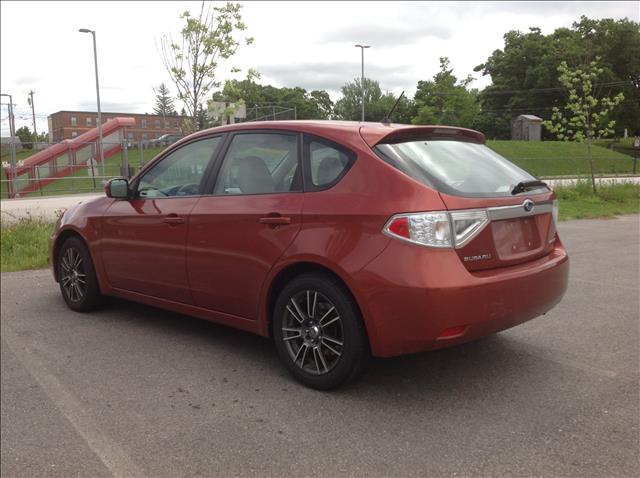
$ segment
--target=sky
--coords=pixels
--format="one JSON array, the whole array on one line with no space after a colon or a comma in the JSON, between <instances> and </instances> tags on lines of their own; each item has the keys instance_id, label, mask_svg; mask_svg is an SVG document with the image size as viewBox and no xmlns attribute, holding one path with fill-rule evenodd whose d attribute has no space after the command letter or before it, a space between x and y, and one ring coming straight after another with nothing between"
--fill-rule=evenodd
<instances>
[{"instance_id":1,"label":"sky","mask_svg":"<svg viewBox=\"0 0 640 478\"><path fill-rule=\"evenodd\" d=\"M253 45L240 47L237 54L219 68L218 79L244 78L248 68L258 70L261 84L327 90L334 101L340 97L339 90L344 83L360 76L361 56L357 43L372 45L364 54L365 75L378 81L383 89L398 95L403 89L410 98L419 80L430 79L439 69L439 57L448 56L458 78L474 75L473 87L484 88L492 80L472 70L495 50L503 48L503 34L510 30L528 31L529 27L539 27L545 35L562 26L568 27L582 15L592 18L627 18L640 22L640 2L397 2L391 2L243 2L242 16L247 28L244 34L255 38ZM201 2L173 1L139 2L70 2L0 1L0 87L3 93L12 94L17 128L26 125L32 129L31 109L27 102L28 92L33 89L38 132L47 131L47 115L62 110L97 111L92 36L78 31L80 27L96 31L102 112L152 113L155 97L153 88L164 82L172 93L177 93L159 55L157 44L162 34L179 32L181 12L198 12ZM1 122L2 136L8 135L7 97L2 97ZM233 67L242 68L241 73L230 73Z\"/></svg>"}]
</instances>

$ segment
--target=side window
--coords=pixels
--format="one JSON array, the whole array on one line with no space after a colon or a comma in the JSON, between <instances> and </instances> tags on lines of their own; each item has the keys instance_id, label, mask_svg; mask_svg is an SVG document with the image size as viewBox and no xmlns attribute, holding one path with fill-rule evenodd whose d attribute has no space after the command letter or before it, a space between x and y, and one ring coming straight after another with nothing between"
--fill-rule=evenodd
<instances>
[{"instance_id":1,"label":"side window","mask_svg":"<svg viewBox=\"0 0 640 478\"><path fill-rule=\"evenodd\" d=\"M305 150L309 163L306 181L306 190L319 190L328 188L336 184L347 171L355 160L355 154L334 143L327 140L305 136Z\"/></svg>"},{"instance_id":2,"label":"side window","mask_svg":"<svg viewBox=\"0 0 640 478\"><path fill-rule=\"evenodd\" d=\"M260 194L298 191L302 191L302 178L298 155L298 135L287 133L241 133L234 136L224 159L216 184L214 193L220 195Z\"/></svg>"},{"instance_id":3,"label":"side window","mask_svg":"<svg viewBox=\"0 0 640 478\"><path fill-rule=\"evenodd\" d=\"M138 184L138 197L143 198L151 198L198 195L200 191L200 185L207 167L220 141L220 136L190 143L169 154L152 167L141 179Z\"/></svg>"}]
</instances>

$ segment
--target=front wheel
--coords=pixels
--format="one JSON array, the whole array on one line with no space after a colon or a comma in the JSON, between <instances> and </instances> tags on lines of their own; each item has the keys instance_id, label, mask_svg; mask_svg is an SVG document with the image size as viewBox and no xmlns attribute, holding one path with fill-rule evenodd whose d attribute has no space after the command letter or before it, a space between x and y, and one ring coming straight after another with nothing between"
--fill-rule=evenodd
<instances>
[{"instance_id":1,"label":"front wheel","mask_svg":"<svg viewBox=\"0 0 640 478\"><path fill-rule=\"evenodd\" d=\"M57 275L59 279L61 293L67 305L73 310L80 312L86 312L96 309L105 301L100 292L94 266L89 252L83 241L76 237L70 237L63 243L57 257Z\"/></svg>"},{"instance_id":2,"label":"front wheel","mask_svg":"<svg viewBox=\"0 0 640 478\"><path fill-rule=\"evenodd\" d=\"M367 337L358 309L353 299L343 286L328 276L317 274L306 274L296 278L283 289L279 296L274 311L273 333L277 350L281 360L297 380L309 387L324 390L335 388L352 380L362 372L367 362L369 354Z\"/></svg>"}]
</instances>

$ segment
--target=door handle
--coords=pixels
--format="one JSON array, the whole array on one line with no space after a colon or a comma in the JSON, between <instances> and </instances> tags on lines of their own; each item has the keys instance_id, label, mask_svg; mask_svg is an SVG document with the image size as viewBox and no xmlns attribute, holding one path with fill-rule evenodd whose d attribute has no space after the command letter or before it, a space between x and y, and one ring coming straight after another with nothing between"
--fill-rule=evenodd
<instances>
[{"instance_id":1,"label":"door handle","mask_svg":"<svg viewBox=\"0 0 640 478\"><path fill-rule=\"evenodd\" d=\"M186 220L182 217L178 216L174 214L170 214L172 215L169 215L163 219L163 222L172 225L183 224Z\"/></svg>"},{"instance_id":2,"label":"door handle","mask_svg":"<svg viewBox=\"0 0 640 478\"><path fill-rule=\"evenodd\" d=\"M290 217L278 216L271 216L267 217L263 217L259 219L259 222L263 224L274 225L284 225L289 224L291 223L291 219Z\"/></svg>"}]
</instances>

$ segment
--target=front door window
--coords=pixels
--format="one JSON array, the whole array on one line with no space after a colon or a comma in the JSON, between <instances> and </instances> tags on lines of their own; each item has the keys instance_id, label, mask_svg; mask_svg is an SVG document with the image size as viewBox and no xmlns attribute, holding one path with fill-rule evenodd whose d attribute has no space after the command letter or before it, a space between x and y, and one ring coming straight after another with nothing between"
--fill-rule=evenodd
<instances>
[{"instance_id":1,"label":"front door window","mask_svg":"<svg viewBox=\"0 0 640 478\"><path fill-rule=\"evenodd\" d=\"M201 184L207 167L220 141L220 137L216 137L198 141L188 144L171 153L156 164L140 179L137 190L139 198L160 198L180 196L190 196L199 195L201 191Z\"/></svg>"}]
</instances>

